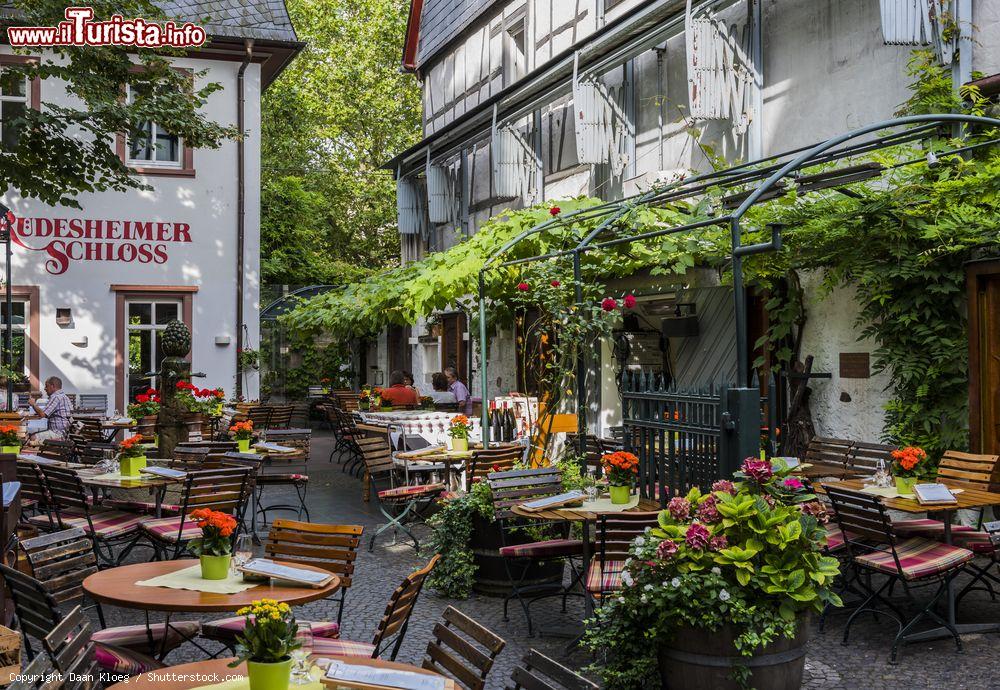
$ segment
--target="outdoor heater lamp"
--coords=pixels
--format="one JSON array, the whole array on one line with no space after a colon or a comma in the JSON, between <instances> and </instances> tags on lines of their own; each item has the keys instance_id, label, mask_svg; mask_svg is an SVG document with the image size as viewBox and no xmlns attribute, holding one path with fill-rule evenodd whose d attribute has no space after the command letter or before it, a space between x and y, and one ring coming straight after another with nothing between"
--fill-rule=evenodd
<instances>
[{"instance_id":1,"label":"outdoor heater lamp","mask_svg":"<svg viewBox=\"0 0 1000 690\"><path fill-rule=\"evenodd\" d=\"M2 360L8 367L12 367L13 360L12 355L12 327L13 323L12 304L12 231L15 218L13 212L0 202L0 215L4 222L0 223L0 241L4 242L6 259L5 272L5 294L6 316L4 327L4 349ZM6 389L7 411L13 411L13 392L14 382L12 377L8 375Z\"/></svg>"}]
</instances>

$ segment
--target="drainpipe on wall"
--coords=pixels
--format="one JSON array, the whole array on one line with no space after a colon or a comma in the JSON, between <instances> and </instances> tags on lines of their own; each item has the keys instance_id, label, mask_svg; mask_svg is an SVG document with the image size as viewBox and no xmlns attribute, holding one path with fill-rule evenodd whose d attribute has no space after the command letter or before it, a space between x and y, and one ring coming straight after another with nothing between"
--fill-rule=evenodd
<instances>
[{"instance_id":1,"label":"drainpipe on wall","mask_svg":"<svg viewBox=\"0 0 1000 690\"><path fill-rule=\"evenodd\" d=\"M240 136L237 142L238 194L237 209L237 245L236 258L237 262L236 289L236 373L235 394L238 399L243 393L243 374L240 364L240 354L244 345L244 330L245 226L246 199L245 188L245 144L244 140L245 126L245 72L251 61L253 49L253 40L247 39L244 44L245 54L237 75L237 126Z\"/></svg>"}]
</instances>

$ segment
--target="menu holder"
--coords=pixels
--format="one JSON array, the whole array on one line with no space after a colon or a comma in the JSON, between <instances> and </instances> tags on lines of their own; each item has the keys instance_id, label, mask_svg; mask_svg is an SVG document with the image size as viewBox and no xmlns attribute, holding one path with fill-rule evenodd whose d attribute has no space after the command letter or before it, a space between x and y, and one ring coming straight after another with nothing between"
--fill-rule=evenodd
<instances>
[{"instance_id":1,"label":"menu holder","mask_svg":"<svg viewBox=\"0 0 1000 690\"><path fill-rule=\"evenodd\" d=\"M447 687L445 678L441 676L419 673L412 671L361 664L354 664L339 660L335 660L330 663L322 680L325 685L332 687L354 688L364 690L394 689L399 690L443 690Z\"/></svg>"},{"instance_id":2,"label":"menu holder","mask_svg":"<svg viewBox=\"0 0 1000 690\"><path fill-rule=\"evenodd\" d=\"M529 512L535 512L560 507L582 503L585 495L582 491L576 490L531 501L521 504L521 508Z\"/></svg>"},{"instance_id":3,"label":"menu holder","mask_svg":"<svg viewBox=\"0 0 1000 690\"><path fill-rule=\"evenodd\" d=\"M267 442L260 442L254 445L254 449L263 450L271 453L284 454L289 454L297 452L295 448L284 446L278 444Z\"/></svg>"},{"instance_id":4,"label":"menu holder","mask_svg":"<svg viewBox=\"0 0 1000 690\"><path fill-rule=\"evenodd\" d=\"M269 559L255 558L238 568L244 575L249 574L256 577L263 577L282 580L318 589L327 586L335 577L329 573L280 564Z\"/></svg>"},{"instance_id":5,"label":"menu holder","mask_svg":"<svg viewBox=\"0 0 1000 690\"><path fill-rule=\"evenodd\" d=\"M172 468L157 466L148 466L140 469L141 473L172 479L182 479L188 476L186 472Z\"/></svg>"},{"instance_id":6,"label":"menu holder","mask_svg":"<svg viewBox=\"0 0 1000 690\"><path fill-rule=\"evenodd\" d=\"M946 485L937 483L930 483L926 484L914 484L913 491L918 502L922 505L936 505L957 504L957 500L954 494Z\"/></svg>"}]
</instances>

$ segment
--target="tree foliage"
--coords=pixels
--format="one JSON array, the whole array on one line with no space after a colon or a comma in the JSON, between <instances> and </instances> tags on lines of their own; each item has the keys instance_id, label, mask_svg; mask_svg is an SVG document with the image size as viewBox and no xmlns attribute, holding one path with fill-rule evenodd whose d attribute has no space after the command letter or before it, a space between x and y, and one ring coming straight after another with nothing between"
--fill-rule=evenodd
<instances>
[{"instance_id":1,"label":"tree foliage","mask_svg":"<svg viewBox=\"0 0 1000 690\"><path fill-rule=\"evenodd\" d=\"M131 137L143 137L132 125L151 119L170 132L183 138L187 145L200 148L217 148L223 140L237 135L236 129L213 122L205 116L203 106L210 95L222 87L217 83L206 83L202 72L184 73L171 69L169 55L183 55L183 50L154 51L114 46L56 46L42 61L4 67L12 73L53 83L61 81L71 101L59 104L46 100L39 112L28 108L22 116L3 124L18 129L17 142L0 144L0 187L14 187L22 197L37 198L48 204L79 207L76 197L81 193L111 190L146 189L142 179L131 173L116 153L115 140L118 133L129 132ZM51 26L64 19L64 8L81 4L68 0L14 0L20 23L27 26ZM114 13L127 17L160 18L163 14L148 0L95 0L86 4L95 10L95 20L108 20ZM129 103L122 98L123 85L131 84L136 97ZM133 70L137 62L142 70ZM37 49L23 52L37 54Z\"/></svg>"},{"instance_id":2,"label":"tree foliage","mask_svg":"<svg viewBox=\"0 0 1000 690\"><path fill-rule=\"evenodd\" d=\"M420 96L414 77L400 73L400 47L403 43L408 5L404 0L289 0L287 8L306 48L265 93L262 118L263 138L262 161L262 269L265 282L286 284L339 283L355 280L358 271L381 268L398 262L399 242L396 226L395 187L391 172L379 168L390 156L412 144L420 136Z\"/></svg>"}]
</instances>

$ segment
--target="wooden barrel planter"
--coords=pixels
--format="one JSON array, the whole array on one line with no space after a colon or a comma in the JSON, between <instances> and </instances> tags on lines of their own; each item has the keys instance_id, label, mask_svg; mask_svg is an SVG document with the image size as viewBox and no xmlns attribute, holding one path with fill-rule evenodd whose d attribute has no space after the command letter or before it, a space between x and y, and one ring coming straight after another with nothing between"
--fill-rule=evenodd
<instances>
[{"instance_id":1,"label":"wooden barrel planter","mask_svg":"<svg viewBox=\"0 0 1000 690\"><path fill-rule=\"evenodd\" d=\"M185 416L183 421L187 427L189 439L199 441L203 439L202 432L204 419L202 413L190 413Z\"/></svg>"},{"instance_id":2,"label":"wooden barrel planter","mask_svg":"<svg viewBox=\"0 0 1000 690\"><path fill-rule=\"evenodd\" d=\"M733 643L736 633L730 626L724 626L715 632L693 627L680 629L672 640L659 648L659 663L662 683L664 688L691 690L738 690L739 684L731 678L735 666L748 666L751 672L750 687L772 690L796 690L801 687L804 670L806 647L809 637L809 615L803 612L798 618L797 635L791 639L781 638L760 649L750 658L737 653Z\"/></svg>"},{"instance_id":3,"label":"wooden barrel planter","mask_svg":"<svg viewBox=\"0 0 1000 690\"><path fill-rule=\"evenodd\" d=\"M135 433L141 435L145 439L151 442L154 438L156 434L157 415L147 415L136 420L136 425L134 429Z\"/></svg>"},{"instance_id":4,"label":"wooden barrel planter","mask_svg":"<svg viewBox=\"0 0 1000 690\"><path fill-rule=\"evenodd\" d=\"M499 554L501 543L501 533L496 523L477 515L473 517L472 549L476 572L473 588L476 592L484 595L501 597L509 594L512 588L503 559ZM558 585L563 579L564 562L560 560L532 563L522 583L522 587L545 585ZM507 544L531 542L532 538L527 534L516 531L506 533ZM520 570L513 570L516 578Z\"/></svg>"}]
</instances>

